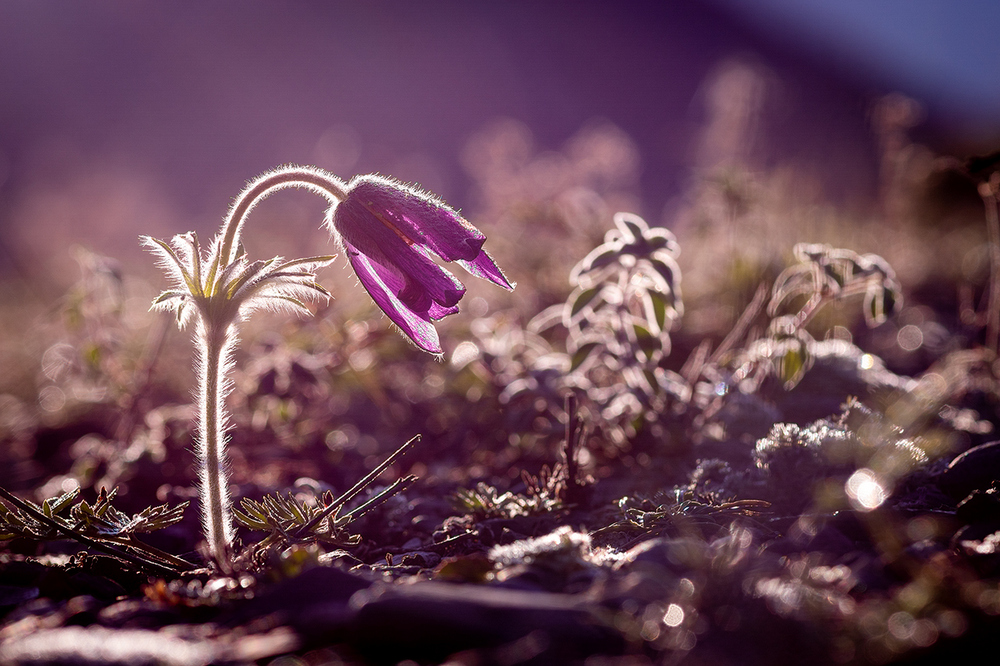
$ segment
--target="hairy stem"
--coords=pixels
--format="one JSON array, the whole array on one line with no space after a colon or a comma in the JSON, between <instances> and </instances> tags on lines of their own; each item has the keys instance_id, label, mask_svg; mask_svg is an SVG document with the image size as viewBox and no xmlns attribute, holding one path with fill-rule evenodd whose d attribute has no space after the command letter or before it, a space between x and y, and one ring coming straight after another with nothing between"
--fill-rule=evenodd
<instances>
[{"instance_id":1,"label":"hairy stem","mask_svg":"<svg viewBox=\"0 0 1000 666\"><path fill-rule=\"evenodd\" d=\"M240 237L246 219L258 202L277 190L294 187L306 189L321 196L333 205L347 197L346 184L335 175L318 168L294 166L286 166L267 173L250 182L233 203L222 226L211 267L203 278L197 270L201 293L198 301L201 323L198 344L201 351L199 406L200 413L198 454L201 465L201 494L204 529L211 557L223 572L230 571L233 534L231 499L229 495L226 470L225 433L228 416L225 411L224 400L229 386L226 374L230 367L230 354L236 343L236 327L240 319L240 304L229 302L231 295L227 290L227 271L237 259Z\"/></svg>"},{"instance_id":2,"label":"hairy stem","mask_svg":"<svg viewBox=\"0 0 1000 666\"><path fill-rule=\"evenodd\" d=\"M219 256L224 266L234 259L232 255L239 242L239 238L246 218L257 203L278 190L293 187L308 189L324 197L333 205L347 197L346 184L334 174L318 168L289 165L264 174L252 181L235 200L223 224L224 234Z\"/></svg>"},{"instance_id":3,"label":"hairy stem","mask_svg":"<svg viewBox=\"0 0 1000 666\"><path fill-rule=\"evenodd\" d=\"M232 517L226 470L226 459L224 450L227 415L224 408L226 357L233 341L227 339L228 324L220 327L206 321L203 333L199 399L201 416L199 426L199 456L201 464L201 496L204 528L212 558L224 570L228 569L232 537Z\"/></svg>"}]
</instances>

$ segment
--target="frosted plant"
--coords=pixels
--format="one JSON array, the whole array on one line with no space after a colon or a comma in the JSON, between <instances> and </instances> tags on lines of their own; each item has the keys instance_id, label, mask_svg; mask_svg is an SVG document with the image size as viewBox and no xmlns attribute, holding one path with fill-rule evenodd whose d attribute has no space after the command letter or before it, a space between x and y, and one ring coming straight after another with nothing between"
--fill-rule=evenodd
<instances>
[{"instance_id":1,"label":"frosted plant","mask_svg":"<svg viewBox=\"0 0 1000 666\"><path fill-rule=\"evenodd\" d=\"M287 166L268 172L251 181L232 205L216 238L204 249L193 232L177 235L169 243L144 236L140 242L158 257L173 286L156 298L152 307L175 312L181 327L194 319L199 376L198 407L199 416L198 445L203 523L211 557L223 571L229 568L233 535L231 502L227 489L225 444L227 424L224 399L232 387L228 378L239 323L255 310L261 308L311 314L305 303L315 298L329 298L328 291L316 282L316 271L332 262L334 255L294 259L249 260L240 240L246 219L257 203L275 191L291 187L308 189L330 202L324 225L343 248L362 285L395 325L420 348L435 355L443 352L433 322L456 312L465 289L461 282L431 259L432 253L509 290L514 287L483 248L486 237L440 200L394 180L377 176L360 176L346 183L331 173L313 167Z\"/></svg>"},{"instance_id":2,"label":"frosted plant","mask_svg":"<svg viewBox=\"0 0 1000 666\"><path fill-rule=\"evenodd\" d=\"M612 440L618 444L634 434L634 425L643 414L661 413L668 400L687 400L690 391L682 376L665 368L662 363L671 352L671 332L682 316L681 273L677 260L681 249L672 233L663 227L651 227L638 215L621 212L614 215L614 227L606 233L604 241L572 269L569 279L574 288L565 302L550 307L533 319L529 327L539 332L560 325L567 330L568 369L574 384L580 386L600 409Z\"/></svg>"},{"instance_id":3,"label":"frosted plant","mask_svg":"<svg viewBox=\"0 0 1000 666\"><path fill-rule=\"evenodd\" d=\"M767 363L759 365L758 371L765 373L773 370L781 379L786 390L794 388L811 366L813 339L805 327L823 306L834 301L863 294L863 314L868 327L878 326L902 306L901 287L892 268L883 257L873 254L860 255L849 249L834 248L825 244L799 243L792 249L799 262L783 271L775 281L767 311L772 318L765 337L748 346L748 358L770 361L770 371ZM737 376L743 376L754 363L750 361L737 371ZM779 314L788 310L791 303L793 313ZM804 296L805 302L796 301Z\"/></svg>"}]
</instances>

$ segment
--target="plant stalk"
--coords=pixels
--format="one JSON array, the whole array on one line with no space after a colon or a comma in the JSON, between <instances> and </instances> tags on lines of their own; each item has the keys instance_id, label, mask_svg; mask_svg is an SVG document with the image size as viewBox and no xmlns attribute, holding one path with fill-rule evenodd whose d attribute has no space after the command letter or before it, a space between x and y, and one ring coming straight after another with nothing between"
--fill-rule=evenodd
<instances>
[{"instance_id":1,"label":"plant stalk","mask_svg":"<svg viewBox=\"0 0 1000 666\"><path fill-rule=\"evenodd\" d=\"M230 367L230 353L237 343L236 329L241 317L238 304L229 304L225 281L221 277L238 257L240 238L246 219L257 203L278 190L293 187L303 188L321 196L333 205L347 197L347 185L333 174L317 168L287 166L267 173L249 183L232 205L223 223L211 267L200 287L202 291L198 305L201 319L198 345L201 351L199 382L199 455L203 526L211 558L222 571L228 573L231 569L232 542L234 536L232 507L228 487L225 433L228 420L224 402L230 386L226 374ZM201 283L200 273L196 270L197 280Z\"/></svg>"},{"instance_id":2,"label":"plant stalk","mask_svg":"<svg viewBox=\"0 0 1000 666\"><path fill-rule=\"evenodd\" d=\"M997 210L999 205L996 188L1000 186L1000 177L993 176L989 182L981 185L979 190L984 203L989 245L990 267L990 277L986 315L986 347L994 353L1000 352L1000 304L1000 215Z\"/></svg>"},{"instance_id":3,"label":"plant stalk","mask_svg":"<svg viewBox=\"0 0 1000 666\"><path fill-rule=\"evenodd\" d=\"M225 370L227 350L226 330L229 326L219 327L205 321L204 340L201 346L202 352L199 395L201 416L199 424L199 457L202 465L200 490L204 528L212 558L223 570L227 570L229 565L233 528L224 447L227 416L224 405L225 391Z\"/></svg>"},{"instance_id":4,"label":"plant stalk","mask_svg":"<svg viewBox=\"0 0 1000 666\"><path fill-rule=\"evenodd\" d=\"M293 187L306 188L325 198L332 204L342 201L347 197L346 184L336 176L321 169L298 166L287 166L267 173L252 181L237 198L230 209L223 224L223 236L219 256L224 266L233 260L233 252L239 244L242 228L248 215L259 202L277 190Z\"/></svg>"}]
</instances>

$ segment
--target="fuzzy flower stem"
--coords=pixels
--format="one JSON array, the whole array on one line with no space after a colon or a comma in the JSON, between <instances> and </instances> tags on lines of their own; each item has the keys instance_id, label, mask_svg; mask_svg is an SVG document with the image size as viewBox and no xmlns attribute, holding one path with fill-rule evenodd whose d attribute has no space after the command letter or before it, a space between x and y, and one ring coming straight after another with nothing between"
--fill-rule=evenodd
<instances>
[{"instance_id":1,"label":"fuzzy flower stem","mask_svg":"<svg viewBox=\"0 0 1000 666\"><path fill-rule=\"evenodd\" d=\"M301 188L323 197L329 204L325 224L346 253L361 282L376 303L420 349L440 355L442 351L433 322L458 311L458 302L466 291L461 282L431 259L432 254L462 266L470 273L509 290L514 287L483 247L486 237L438 199L393 180L377 176L355 177L350 184L320 168L289 165L273 170L251 181L233 202L218 234L204 253L194 232L176 235L170 243L144 236L140 242L156 256L173 285L154 300L153 308L175 312L181 325L193 317L197 320L196 346L199 350L198 445L203 524L211 558L224 573L232 570L233 511L228 491L226 444L227 414L224 400L232 385L228 377L239 323L260 306L310 314L306 301L331 296L316 280L316 270L332 263L334 256L251 261L241 246L241 234L247 218L258 202L280 189Z\"/></svg>"},{"instance_id":2,"label":"fuzzy flower stem","mask_svg":"<svg viewBox=\"0 0 1000 666\"><path fill-rule=\"evenodd\" d=\"M332 205L347 198L346 184L341 179L329 172L318 168L289 165L269 172L251 181L236 199L230 209L223 224L224 234L219 256L224 264L232 260L234 249L238 246L243 226L247 217L257 203L278 190L293 187L308 189L326 198Z\"/></svg>"},{"instance_id":3,"label":"fuzzy flower stem","mask_svg":"<svg viewBox=\"0 0 1000 666\"><path fill-rule=\"evenodd\" d=\"M223 403L226 391L224 377L227 353L232 341L227 339L225 328L220 328L209 324L204 333L204 343L201 347L202 352L199 394L201 417L199 425L200 456L202 467L200 471L204 529L208 540L210 553L217 564L224 569L228 568L232 529L231 509L228 492L224 449L226 420Z\"/></svg>"},{"instance_id":4,"label":"fuzzy flower stem","mask_svg":"<svg viewBox=\"0 0 1000 666\"><path fill-rule=\"evenodd\" d=\"M225 433L227 418L224 401L227 390L226 377L229 353L235 345L235 326L239 317L237 309L204 307L202 313L201 366L199 396L201 417L199 425L201 472L201 490L204 528L211 555L220 568L228 571L233 534L231 502L229 496L226 470ZM236 253L245 221L258 202L280 189L300 187L317 193L333 204L347 197L345 184L334 175L317 168L287 166L268 173L252 181L237 198L226 217L222 229L222 239L217 256L220 266L228 266L237 259Z\"/></svg>"}]
</instances>

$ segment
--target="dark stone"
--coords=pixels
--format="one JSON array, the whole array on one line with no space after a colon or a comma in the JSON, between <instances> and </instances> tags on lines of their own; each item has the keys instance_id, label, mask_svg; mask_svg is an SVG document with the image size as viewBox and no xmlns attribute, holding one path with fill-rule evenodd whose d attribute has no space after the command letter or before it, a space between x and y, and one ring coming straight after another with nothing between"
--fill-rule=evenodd
<instances>
[{"instance_id":1,"label":"dark stone","mask_svg":"<svg viewBox=\"0 0 1000 666\"><path fill-rule=\"evenodd\" d=\"M463 650L496 648L533 634L544 648L535 656L543 663L562 663L594 654L619 652L623 647L620 634L605 625L581 596L506 589L480 585L456 585L433 582L422 582L409 585L377 586L354 595L350 605L356 614L350 632L353 644L367 659L380 663L396 663L402 659L430 660L436 661Z\"/></svg>"},{"instance_id":2,"label":"dark stone","mask_svg":"<svg viewBox=\"0 0 1000 666\"><path fill-rule=\"evenodd\" d=\"M39 588L32 586L24 586L6 585L0 584L0 612L3 612L38 597L39 595Z\"/></svg>"},{"instance_id":3,"label":"dark stone","mask_svg":"<svg viewBox=\"0 0 1000 666\"><path fill-rule=\"evenodd\" d=\"M347 602L355 593L368 587L371 583L367 579L332 567L314 567L293 578L279 582L266 588L255 597L239 604L225 621L231 626L241 624L262 616L277 614L280 620L294 627L310 623L310 616L322 606L325 615L346 613ZM330 607L336 607L336 612Z\"/></svg>"}]
</instances>

